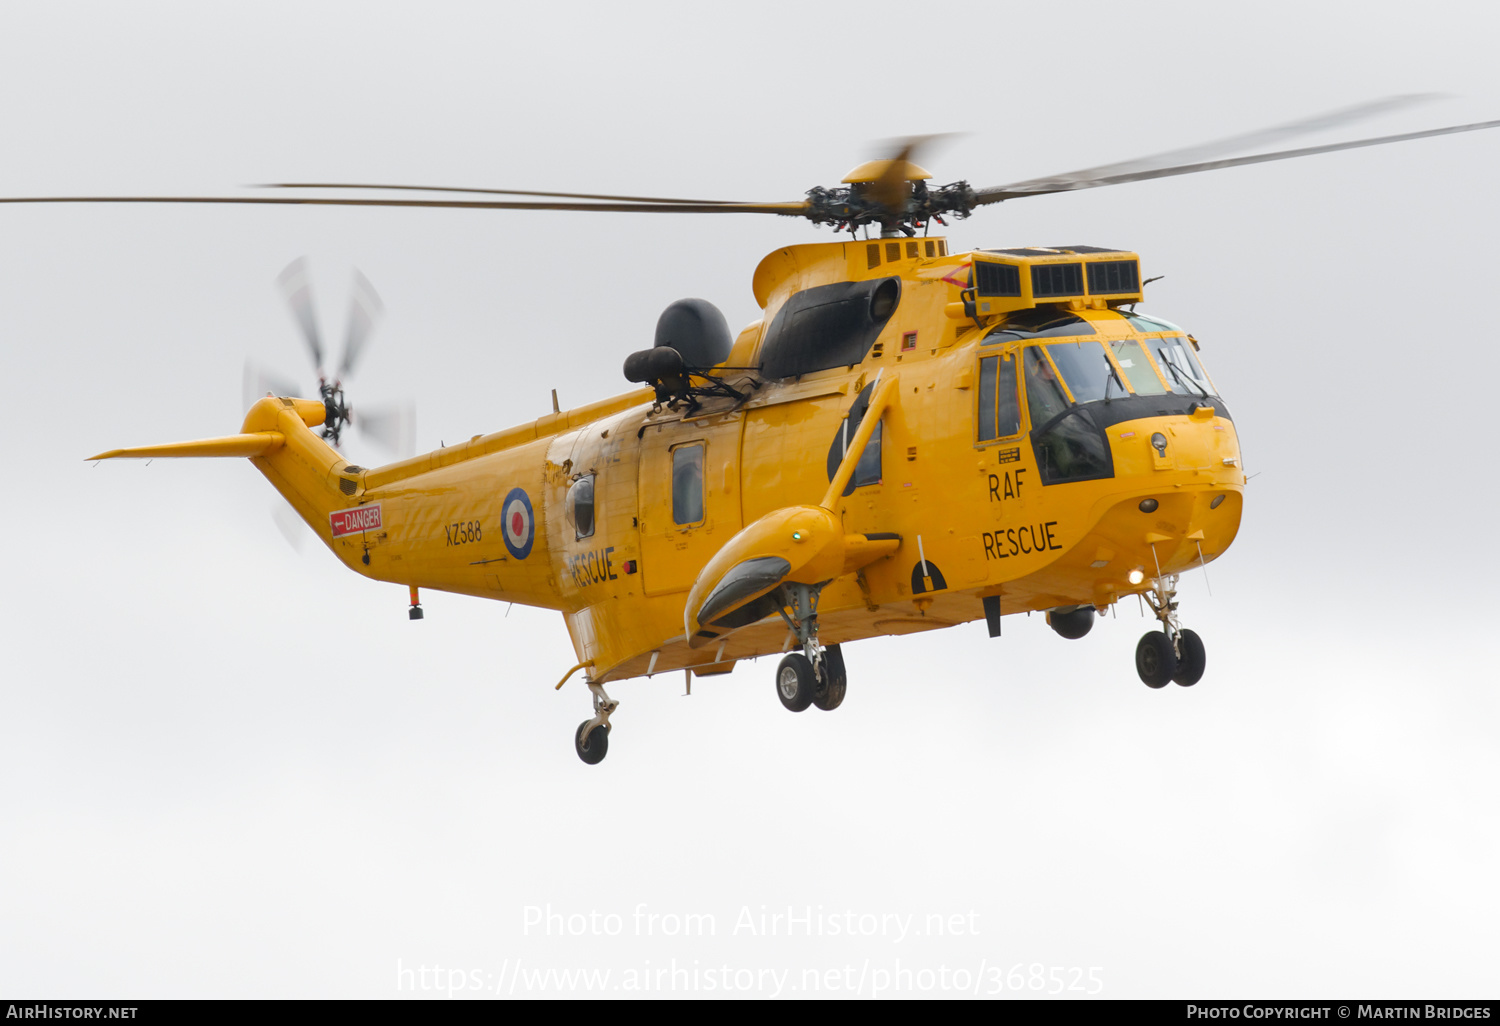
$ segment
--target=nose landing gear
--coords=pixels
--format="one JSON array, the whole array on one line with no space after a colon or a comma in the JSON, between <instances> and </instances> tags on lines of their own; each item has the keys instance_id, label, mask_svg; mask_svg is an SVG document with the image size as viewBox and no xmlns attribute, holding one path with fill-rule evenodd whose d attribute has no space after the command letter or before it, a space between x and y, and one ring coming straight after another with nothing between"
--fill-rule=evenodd
<instances>
[{"instance_id":1,"label":"nose landing gear","mask_svg":"<svg viewBox=\"0 0 1500 1026\"><path fill-rule=\"evenodd\" d=\"M1146 593L1145 598L1162 625L1162 632L1149 632L1141 638L1136 651L1136 668L1141 679L1148 687L1161 688L1171 681L1188 688L1201 679L1206 666L1206 654L1202 640L1195 632L1181 627L1177 615L1176 587L1179 575L1162 575L1157 579L1154 591Z\"/></svg>"}]
</instances>

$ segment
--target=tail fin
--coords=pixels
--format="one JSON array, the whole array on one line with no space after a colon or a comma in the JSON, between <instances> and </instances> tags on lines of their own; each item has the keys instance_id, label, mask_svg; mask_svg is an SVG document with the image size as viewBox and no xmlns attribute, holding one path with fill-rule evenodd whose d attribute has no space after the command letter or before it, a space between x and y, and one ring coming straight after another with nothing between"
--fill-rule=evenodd
<instances>
[{"instance_id":1,"label":"tail fin","mask_svg":"<svg viewBox=\"0 0 1500 1026\"><path fill-rule=\"evenodd\" d=\"M89 459L205 457L248 457L326 543L330 542L328 517L334 511L351 505L360 489L362 470L354 467L310 429L323 423L326 409L321 401L267 397L258 400L247 414L240 434L201 440L110 450Z\"/></svg>"}]
</instances>

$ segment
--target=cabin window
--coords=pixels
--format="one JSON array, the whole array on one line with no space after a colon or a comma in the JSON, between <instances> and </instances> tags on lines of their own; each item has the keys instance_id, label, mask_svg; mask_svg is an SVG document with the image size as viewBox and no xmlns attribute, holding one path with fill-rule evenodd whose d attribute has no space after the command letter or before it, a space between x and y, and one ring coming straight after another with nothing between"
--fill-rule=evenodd
<instances>
[{"instance_id":1,"label":"cabin window","mask_svg":"<svg viewBox=\"0 0 1500 1026\"><path fill-rule=\"evenodd\" d=\"M875 386L871 383L864 388L855 399L847 415L840 423L830 446L827 458L827 473L829 481L833 480L868 410ZM855 488L878 484L883 481L882 462L883 423L877 422L843 492L845 496L852 494Z\"/></svg>"},{"instance_id":2,"label":"cabin window","mask_svg":"<svg viewBox=\"0 0 1500 1026\"><path fill-rule=\"evenodd\" d=\"M1016 358L1013 354L1000 357L988 357L981 359L979 393L978 440L982 442L1014 435L1020 432L1020 415L1017 387Z\"/></svg>"},{"instance_id":3,"label":"cabin window","mask_svg":"<svg viewBox=\"0 0 1500 1026\"><path fill-rule=\"evenodd\" d=\"M676 525L692 525L704 521L704 447L701 442L677 447L672 450L672 476L673 520Z\"/></svg>"},{"instance_id":4,"label":"cabin window","mask_svg":"<svg viewBox=\"0 0 1500 1026\"><path fill-rule=\"evenodd\" d=\"M877 423L862 453L851 478L851 484L856 488L880 483L882 479L882 435L883 423Z\"/></svg>"},{"instance_id":5,"label":"cabin window","mask_svg":"<svg viewBox=\"0 0 1500 1026\"><path fill-rule=\"evenodd\" d=\"M589 474L574 481L568 492L566 503L569 517L575 530L575 539L579 540L591 537L595 531L594 486L594 474Z\"/></svg>"},{"instance_id":6,"label":"cabin window","mask_svg":"<svg viewBox=\"0 0 1500 1026\"><path fill-rule=\"evenodd\" d=\"M1141 395L1155 395L1164 393L1164 387L1151 365L1140 342L1128 340L1113 340L1109 344L1116 361L1122 370L1134 393Z\"/></svg>"}]
</instances>

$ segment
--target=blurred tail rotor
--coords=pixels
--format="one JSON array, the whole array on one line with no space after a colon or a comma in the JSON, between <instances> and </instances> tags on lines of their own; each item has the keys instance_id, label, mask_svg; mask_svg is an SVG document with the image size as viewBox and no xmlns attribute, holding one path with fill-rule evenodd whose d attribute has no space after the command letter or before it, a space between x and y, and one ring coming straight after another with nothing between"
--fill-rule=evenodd
<instances>
[{"instance_id":1,"label":"blurred tail rotor","mask_svg":"<svg viewBox=\"0 0 1500 1026\"><path fill-rule=\"evenodd\" d=\"M295 552L301 552L309 531L308 527L291 505L283 499L278 499L270 508L271 516L278 530Z\"/></svg>"},{"instance_id":2,"label":"blurred tail rotor","mask_svg":"<svg viewBox=\"0 0 1500 1026\"><path fill-rule=\"evenodd\" d=\"M353 287L345 347L338 373L340 379L351 374L384 308L372 285L364 275L356 269L353 275Z\"/></svg>"},{"instance_id":3,"label":"blurred tail rotor","mask_svg":"<svg viewBox=\"0 0 1500 1026\"><path fill-rule=\"evenodd\" d=\"M279 286L299 326L311 356L315 371L321 380L323 376L324 355L305 258L298 258L289 264L276 279Z\"/></svg>"},{"instance_id":4,"label":"blurred tail rotor","mask_svg":"<svg viewBox=\"0 0 1500 1026\"><path fill-rule=\"evenodd\" d=\"M291 397L306 397L305 390L248 359L245 364L242 387L242 406L246 411L259 399L268 395Z\"/></svg>"},{"instance_id":5,"label":"blurred tail rotor","mask_svg":"<svg viewBox=\"0 0 1500 1026\"><path fill-rule=\"evenodd\" d=\"M344 380L352 375L366 353L375 328L385 309L371 282L357 268L353 273L352 291L344 344L335 375L331 380L325 369L326 353L319 327L307 259L298 257L276 277L277 287L288 304L319 380L315 391L300 388L287 378L247 360L243 380L243 398L246 409L265 395L296 397L320 396L326 409L322 437L336 448L341 446L344 427L353 425L361 436L403 460L415 455L415 408L411 402L362 406L356 418L353 404L345 399ZM279 501L273 510L273 519L290 544L297 549L306 535L306 526L291 506Z\"/></svg>"},{"instance_id":6,"label":"blurred tail rotor","mask_svg":"<svg viewBox=\"0 0 1500 1026\"><path fill-rule=\"evenodd\" d=\"M385 308L370 281L355 269L344 347L335 375L331 381L325 370L325 356L306 258L299 258L291 262L275 279L302 334L318 378L318 394L326 405L322 437L336 448L341 444L344 427L355 423L352 404L345 397L344 379L351 376L366 351L371 335ZM360 432L404 459L415 452L415 415L409 403L401 407L376 407L360 415ZM292 394L296 389L288 390L273 377L248 365L246 373L247 398L272 391L279 395Z\"/></svg>"},{"instance_id":7,"label":"blurred tail rotor","mask_svg":"<svg viewBox=\"0 0 1500 1026\"><path fill-rule=\"evenodd\" d=\"M406 459L415 455L415 405L409 403L362 407L353 421L360 434L393 453L400 459Z\"/></svg>"}]
</instances>

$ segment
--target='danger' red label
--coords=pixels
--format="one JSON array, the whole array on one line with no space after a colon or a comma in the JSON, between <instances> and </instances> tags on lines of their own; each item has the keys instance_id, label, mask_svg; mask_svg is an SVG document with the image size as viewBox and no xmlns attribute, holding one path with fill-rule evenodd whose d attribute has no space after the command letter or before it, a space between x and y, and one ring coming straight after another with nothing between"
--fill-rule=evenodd
<instances>
[{"instance_id":1,"label":"'danger' red label","mask_svg":"<svg viewBox=\"0 0 1500 1026\"><path fill-rule=\"evenodd\" d=\"M380 504L368 505L334 512L329 515L333 537L380 528L382 525Z\"/></svg>"}]
</instances>

